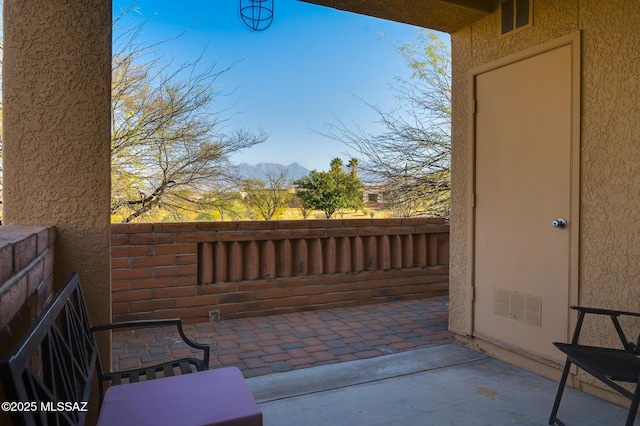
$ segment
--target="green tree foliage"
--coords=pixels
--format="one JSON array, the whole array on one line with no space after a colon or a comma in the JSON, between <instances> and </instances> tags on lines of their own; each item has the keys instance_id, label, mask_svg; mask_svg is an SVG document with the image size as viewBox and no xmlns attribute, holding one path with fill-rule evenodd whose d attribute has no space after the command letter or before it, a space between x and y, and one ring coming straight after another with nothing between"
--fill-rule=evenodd
<instances>
[{"instance_id":1,"label":"green tree foliage","mask_svg":"<svg viewBox=\"0 0 640 426\"><path fill-rule=\"evenodd\" d=\"M359 162L358 159L354 158L353 158L349 160L348 166L350 170L350 174L355 177L357 177L358 166Z\"/></svg>"},{"instance_id":2,"label":"green tree foliage","mask_svg":"<svg viewBox=\"0 0 640 426\"><path fill-rule=\"evenodd\" d=\"M340 173L343 169L344 164L342 160L338 157L335 157L330 163L330 171L336 173Z\"/></svg>"},{"instance_id":3,"label":"green tree foliage","mask_svg":"<svg viewBox=\"0 0 640 426\"><path fill-rule=\"evenodd\" d=\"M331 161L330 172L319 172L315 170L311 171L310 174L294 182L294 184L298 189L297 196L301 201L304 209L309 209L320 210L324 212L327 219L331 218L336 211L343 210L357 210L363 207L362 193L363 185L359 178L353 174L347 174L342 170L343 164L341 159L337 158Z\"/></svg>"},{"instance_id":4,"label":"green tree foliage","mask_svg":"<svg viewBox=\"0 0 640 426\"><path fill-rule=\"evenodd\" d=\"M137 37L143 29L142 25L124 30L114 40L112 87L112 196L111 211L113 219L126 222L145 217L155 208L170 210L172 217L179 220L181 211L201 211L212 208L205 201L218 200L216 192L228 192L234 178L229 158L231 154L267 140L265 134L254 135L244 130L225 131L223 111L215 111L212 106L217 97L223 95L216 87L216 80L230 68L217 72L213 67L201 70L199 57L195 62L178 65L163 61L155 49L156 45L145 45L138 42Z\"/></svg>"},{"instance_id":5,"label":"green tree foliage","mask_svg":"<svg viewBox=\"0 0 640 426\"><path fill-rule=\"evenodd\" d=\"M241 220L245 218L245 211L241 195L237 191L222 192L205 194L205 196L198 201L204 208L195 218L196 221L214 221L237 220Z\"/></svg>"},{"instance_id":6,"label":"green tree foliage","mask_svg":"<svg viewBox=\"0 0 640 426\"><path fill-rule=\"evenodd\" d=\"M419 31L415 42L403 44L395 48L413 72L411 80L397 79L393 87L398 103L397 108L387 112L374 105L369 105L377 113L384 130L376 135L357 128L350 128L338 120L327 136L344 143L358 152L364 160L360 166L370 179L369 183L383 187L385 201L395 215L402 217L424 215L448 216L450 205L451 109L451 61L449 49L436 34L430 31Z\"/></svg>"},{"instance_id":7,"label":"green tree foliage","mask_svg":"<svg viewBox=\"0 0 640 426\"><path fill-rule=\"evenodd\" d=\"M290 187L290 181L285 170L280 170L280 173L274 175L268 174L266 182L259 179L248 179L243 182L244 201L248 208L250 213L257 214L261 218L265 220L271 220L277 215L283 212L289 204L294 199L294 195Z\"/></svg>"}]
</instances>

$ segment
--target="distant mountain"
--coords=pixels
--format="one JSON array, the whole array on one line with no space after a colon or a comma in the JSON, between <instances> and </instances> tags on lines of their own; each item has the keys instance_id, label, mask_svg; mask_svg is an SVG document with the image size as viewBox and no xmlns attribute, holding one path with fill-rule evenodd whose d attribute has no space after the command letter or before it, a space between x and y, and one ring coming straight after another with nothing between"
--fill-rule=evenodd
<instances>
[{"instance_id":1,"label":"distant mountain","mask_svg":"<svg viewBox=\"0 0 640 426\"><path fill-rule=\"evenodd\" d=\"M310 171L296 162L286 165L275 163L259 163L255 165L251 165L247 163L242 163L235 166L237 176L244 179L259 179L264 181L268 181L268 176L278 176L281 170L284 170L287 174L290 180L296 180L309 174Z\"/></svg>"}]
</instances>

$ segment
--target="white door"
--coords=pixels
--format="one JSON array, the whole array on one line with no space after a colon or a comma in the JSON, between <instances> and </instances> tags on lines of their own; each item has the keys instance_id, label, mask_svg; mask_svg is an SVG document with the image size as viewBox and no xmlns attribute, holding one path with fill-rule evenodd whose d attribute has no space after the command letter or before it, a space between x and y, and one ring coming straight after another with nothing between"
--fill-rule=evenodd
<instances>
[{"instance_id":1,"label":"white door","mask_svg":"<svg viewBox=\"0 0 640 426\"><path fill-rule=\"evenodd\" d=\"M578 213L572 210L577 194L572 192L572 145L574 127L575 90L572 45L567 44L476 74L475 79L476 112L475 117L476 156L475 161L475 266L474 335L547 358L559 360L563 358L551 342L568 340L571 257L570 253L571 231Z\"/></svg>"}]
</instances>

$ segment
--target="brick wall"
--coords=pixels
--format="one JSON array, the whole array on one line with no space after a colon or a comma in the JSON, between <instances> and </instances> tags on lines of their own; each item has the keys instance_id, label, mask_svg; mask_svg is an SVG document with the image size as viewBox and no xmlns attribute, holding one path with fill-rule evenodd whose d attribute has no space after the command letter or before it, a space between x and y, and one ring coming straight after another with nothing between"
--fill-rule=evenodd
<instances>
[{"instance_id":1,"label":"brick wall","mask_svg":"<svg viewBox=\"0 0 640 426\"><path fill-rule=\"evenodd\" d=\"M112 308L114 321L140 319L179 317L187 322L206 321L213 315L222 319L290 312L302 310L350 306L384 301L427 297L448 294L448 267L449 225L440 219L415 218L411 219L373 219L337 220L118 224L112 226Z\"/></svg>"},{"instance_id":2,"label":"brick wall","mask_svg":"<svg viewBox=\"0 0 640 426\"><path fill-rule=\"evenodd\" d=\"M55 229L51 227L35 226L19 226L14 225L0 227L0 348L10 349L18 338L20 338L52 295ZM0 349L0 357L4 350Z\"/></svg>"}]
</instances>

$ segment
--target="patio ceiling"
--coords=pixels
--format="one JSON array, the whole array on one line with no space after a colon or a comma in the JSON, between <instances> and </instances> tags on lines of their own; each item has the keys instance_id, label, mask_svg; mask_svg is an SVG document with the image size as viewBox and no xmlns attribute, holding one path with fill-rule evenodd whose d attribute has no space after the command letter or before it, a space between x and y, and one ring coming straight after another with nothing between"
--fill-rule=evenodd
<instances>
[{"instance_id":1,"label":"patio ceiling","mask_svg":"<svg viewBox=\"0 0 640 426\"><path fill-rule=\"evenodd\" d=\"M376 17L450 33L454 32L479 20L494 12L499 4L499 0L300 0L305 2L370 16Z\"/></svg>"}]
</instances>

